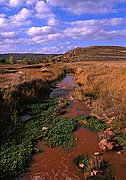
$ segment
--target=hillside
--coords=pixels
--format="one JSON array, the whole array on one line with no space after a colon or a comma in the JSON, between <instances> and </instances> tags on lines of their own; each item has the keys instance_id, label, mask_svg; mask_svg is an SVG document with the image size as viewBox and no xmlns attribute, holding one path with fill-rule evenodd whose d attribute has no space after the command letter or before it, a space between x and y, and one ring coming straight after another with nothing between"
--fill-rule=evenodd
<instances>
[{"instance_id":1,"label":"hillside","mask_svg":"<svg viewBox=\"0 0 126 180\"><path fill-rule=\"evenodd\" d=\"M89 46L91 47L82 48L78 47L72 50L66 52L62 57L62 59L65 59L69 61L71 60L74 61L113 61L122 60L126 60L126 47L116 46Z\"/></svg>"}]
</instances>

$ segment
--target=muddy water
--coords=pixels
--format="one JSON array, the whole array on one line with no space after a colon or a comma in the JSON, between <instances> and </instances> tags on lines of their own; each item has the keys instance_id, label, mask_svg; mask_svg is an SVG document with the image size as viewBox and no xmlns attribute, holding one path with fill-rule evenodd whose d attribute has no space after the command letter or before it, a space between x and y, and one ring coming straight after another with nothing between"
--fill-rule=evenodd
<instances>
[{"instance_id":1,"label":"muddy water","mask_svg":"<svg viewBox=\"0 0 126 180\"><path fill-rule=\"evenodd\" d=\"M78 140L75 142L76 146L70 151L67 151L60 148L50 148L45 145L43 141L38 142L39 149L41 150L41 153L34 155L31 162L30 166L27 172L24 177L20 177L20 179L33 180L82 180L83 178L83 174L78 169L78 168L73 165L72 161L77 155L84 154L94 154L94 152L99 151L100 151L98 145L98 138L97 134L93 132L89 129L86 127L79 127L74 133L74 137ZM66 113L63 115L74 118L81 114L88 114L90 113L90 109L82 102L73 99L74 81L73 76L69 74L61 82L57 84L57 88L53 90L53 91L50 95L51 98L56 98L63 97L67 98L69 102L69 106ZM126 163L124 157L124 155L119 155L116 153L110 152L112 153L106 153L103 155L105 159L110 161L115 169L117 177L118 180L125 180Z\"/></svg>"}]
</instances>

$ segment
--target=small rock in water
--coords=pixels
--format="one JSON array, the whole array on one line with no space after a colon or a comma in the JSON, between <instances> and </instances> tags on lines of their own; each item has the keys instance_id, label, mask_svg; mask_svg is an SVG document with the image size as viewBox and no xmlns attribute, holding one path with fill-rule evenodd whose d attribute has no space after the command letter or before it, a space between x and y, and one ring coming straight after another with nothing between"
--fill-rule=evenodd
<instances>
[{"instance_id":1,"label":"small rock in water","mask_svg":"<svg viewBox=\"0 0 126 180\"><path fill-rule=\"evenodd\" d=\"M21 116L20 118L20 122L24 122L29 120L30 118L31 120L31 116L27 114L28 115Z\"/></svg>"},{"instance_id":2,"label":"small rock in water","mask_svg":"<svg viewBox=\"0 0 126 180\"><path fill-rule=\"evenodd\" d=\"M112 141L110 142L107 141L107 139L103 139L99 142L99 146L102 151L111 150L116 146L116 143Z\"/></svg>"},{"instance_id":3,"label":"small rock in water","mask_svg":"<svg viewBox=\"0 0 126 180\"><path fill-rule=\"evenodd\" d=\"M94 170L93 169L93 174L96 176L99 172L100 171Z\"/></svg>"},{"instance_id":4,"label":"small rock in water","mask_svg":"<svg viewBox=\"0 0 126 180\"><path fill-rule=\"evenodd\" d=\"M44 131L48 129L48 127L42 127L42 131Z\"/></svg>"},{"instance_id":5,"label":"small rock in water","mask_svg":"<svg viewBox=\"0 0 126 180\"><path fill-rule=\"evenodd\" d=\"M117 154L120 155L122 154L121 151L118 151Z\"/></svg>"},{"instance_id":6,"label":"small rock in water","mask_svg":"<svg viewBox=\"0 0 126 180\"><path fill-rule=\"evenodd\" d=\"M114 135L114 134L111 128L108 128L104 131L105 137L110 137Z\"/></svg>"},{"instance_id":7,"label":"small rock in water","mask_svg":"<svg viewBox=\"0 0 126 180\"><path fill-rule=\"evenodd\" d=\"M80 168L84 168L84 164L80 163L79 162L79 166Z\"/></svg>"},{"instance_id":8,"label":"small rock in water","mask_svg":"<svg viewBox=\"0 0 126 180\"><path fill-rule=\"evenodd\" d=\"M97 156L101 154L99 152L95 152L94 155L95 156Z\"/></svg>"}]
</instances>

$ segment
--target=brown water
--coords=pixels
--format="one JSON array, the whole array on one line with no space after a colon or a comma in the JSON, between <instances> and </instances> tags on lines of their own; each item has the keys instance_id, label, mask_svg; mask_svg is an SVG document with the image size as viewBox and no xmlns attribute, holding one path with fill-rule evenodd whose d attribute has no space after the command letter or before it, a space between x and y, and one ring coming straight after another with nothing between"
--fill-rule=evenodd
<instances>
[{"instance_id":1,"label":"brown water","mask_svg":"<svg viewBox=\"0 0 126 180\"><path fill-rule=\"evenodd\" d=\"M100 151L98 145L98 138L97 134L90 130L89 128L85 127L79 127L74 133L74 137L78 140L75 142L76 146L70 151L67 151L63 149L59 148L50 148L45 145L43 141L39 141L38 145L41 151L41 153L34 155L31 162L27 172L24 176L23 176L18 179L35 180L82 180L83 178L83 174L78 169L78 168L73 165L72 161L77 155L86 154L94 154L94 152L99 151ZM52 98L64 97L67 98L69 102L69 106L66 113L63 115L74 118L81 114L89 114L90 110L84 103L77 100L73 100L74 81L73 77L70 73L61 82L57 84L57 88L53 90L53 91L50 95L51 99ZM125 176L126 166L125 154L118 155L117 152L108 152L103 154L104 159L110 161L110 162L113 166L114 167L117 180L125 180L126 178Z\"/></svg>"}]
</instances>

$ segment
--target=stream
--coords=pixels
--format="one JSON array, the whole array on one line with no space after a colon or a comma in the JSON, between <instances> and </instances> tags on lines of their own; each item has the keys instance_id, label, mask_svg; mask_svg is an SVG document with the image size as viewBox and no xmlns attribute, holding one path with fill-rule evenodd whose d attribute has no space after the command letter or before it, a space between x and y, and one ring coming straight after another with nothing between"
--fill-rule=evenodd
<instances>
[{"instance_id":1,"label":"stream","mask_svg":"<svg viewBox=\"0 0 126 180\"><path fill-rule=\"evenodd\" d=\"M27 180L82 180L83 178L83 174L77 167L73 165L73 159L77 156L83 154L87 154L92 155L96 152L100 151L98 144L98 136L96 132L94 132L89 128L85 126L79 126L75 132L74 131L74 136L76 139L75 143L76 145L72 150L68 151L65 150L59 147L51 148L45 145L43 141L39 141L38 146L41 152L35 155L34 155L27 171L24 176L23 176L18 179L22 180L26 179ZM57 83L57 85L50 95L50 98L58 98L60 97L67 98L69 105L64 115L61 116L63 116L75 118L79 116L81 114L90 114L90 108L85 105L85 103L74 99L73 96L75 84L75 82L72 74L68 74L61 82ZM125 174L126 176L125 170L126 172L126 155L124 154L119 154L116 152L104 152L103 154L103 158L111 163L114 169L114 170L117 180L124 180L126 179Z\"/></svg>"}]
</instances>

